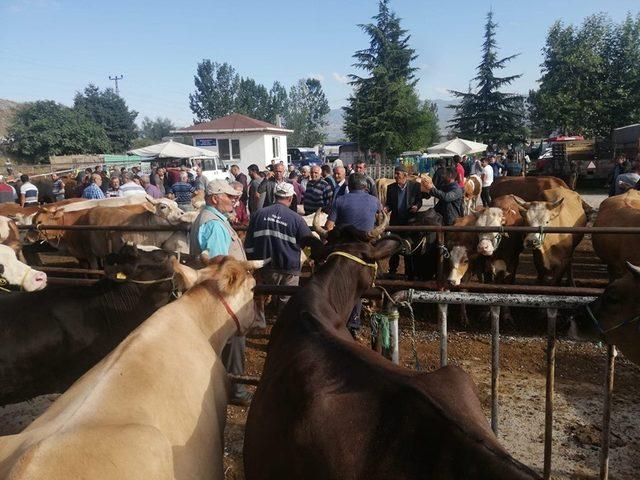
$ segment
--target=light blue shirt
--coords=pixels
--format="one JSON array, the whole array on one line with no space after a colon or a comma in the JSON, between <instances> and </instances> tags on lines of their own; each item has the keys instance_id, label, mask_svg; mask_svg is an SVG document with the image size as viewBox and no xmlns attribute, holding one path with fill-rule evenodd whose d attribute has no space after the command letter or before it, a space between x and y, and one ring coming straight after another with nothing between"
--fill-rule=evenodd
<instances>
[{"instance_id":1,"label":"light blue shirt","mask_svg":"<svg viewBox=\"0 0 640 480\"><path fill-rule=\"evenodd\" d=\"M209 221L201 226L198 232L198 241L202 250L207 250L210 258L219 255L228 255L232 240L227 228L221 223L224 222L230 229L231 227L227 219L223 214L213 207L208 205L203 207L218 217L221 221Z\"/></svg>"}]
</instances>

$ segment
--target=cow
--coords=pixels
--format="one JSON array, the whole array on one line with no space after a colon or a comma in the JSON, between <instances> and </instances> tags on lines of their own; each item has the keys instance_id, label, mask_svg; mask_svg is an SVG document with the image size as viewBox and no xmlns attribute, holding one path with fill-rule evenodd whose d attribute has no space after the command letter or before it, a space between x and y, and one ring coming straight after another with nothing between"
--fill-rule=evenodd
<instances>
[{"instance_id":1,"label":"cow","mask_svg":"<svg viewBox=\"0 0 640 480\"><path fill-rule=\"evenodd\" d=\"M544 285L560 285L564 274L568 273L570 282L572 277L571 272L571 262L575 248L583 238L583 233L563 234L545 234L544 227L584 227L587 222L587 216L580 195L567 188L559 187L543 191L540 196L540 200L528 202L519 197L513 196L525 220L526 225L540 228L540 232L527 234L524 241L525 248L533 250L533 258L537 273L537 283Z\"/></svg>"},{"instance_id":2,"label":"cow","mask_svg":"<svg viewBox=\"0 0 640 480\"><path fill-rule=\"evenodd\" d=\"M490 187L490 194L491 198L495 198L506 195L513 194L518 196L526 201L533 201L538 200L543 191L554 188L564 188L569 189L566 183L560 178L549 176L531 177L513 176L497 177Z\"/></svg>"},{"instance_id":3,"label":"cow","mask_svg":"<svg viewBox=\"0 0 640 480\"><path fill-rule=\"evenodd\" d=\"M464 190L464 214L467 215L477 208L477 203L481 193L482 189L482 182L481 178L477 175L472 175L465 179Z\"/></svg>"},{"instance_id":4,"label":"cow","mask_svg":"<svg viewBox=\"0 0 640 480\"><path fill-rule=\"evenodd\" d=\"M437 246L435 242L436 232L408 232L403 236L408 245L405 254L405 259L408 266L405 270L408 280L414 279L424 281L432 280L436 274L437 268ZM442 225L442 216L432 208L424 210L420 210L409 218L408 225L413 226L438 226Z\"/></svg>"},{"instance_id":5,"label":"cow","mask_svg":"<svg viewBox=\"0 0 640 480\"><path fill-rule=\"evenodd\" d=\"M625 274L614 280L608 285L603 294L586 308L586 315L581 317L577 324L572 325L569 336L575 339L580 338L595 340L604 340L609 344L617 346L627 359L640 366L640 297L638 293L640 289L640 268L627 261L625 265ZM575 332L574 326L579 329Z\"/></svg>"},{"instance_id":6,"label":"cow","mask_svg":"<svg viewBox=\"0 0 640 480\"><path fill-rule=\"evenodd\" d=\"M18 259L24 262L24 258L21 252L21 245L19 233L16 223L9 218L8 217L0 216L0 243L9 247L14 251Z\"/></svg>"},{"instance_id":7,"label":"cow","mask_svg":"<svg viewBox=\"0 0 640 480\"><path fill-rule=\"evenodd\" d=\"M47 277L45 273L35 270L18 259L14 250L10 247L0 243L0 287L7 286L16 286L27 292L34 292L45 288L47 283ZM6 318L8 310L0 310L3 314L2 316Z\"/></svg>"},{"instance_id":8,"label":"cow","mask_svg":"<svg viewBox=\"0 0 640 480\"><path fill-rule=\"evenodd\" d=\"M77 381L39 417L21 433L0 438L0 477L16 480L65 480L74 478L109 479L223 479L223 435L229 391L226 372L219 356L226 343L234 333L244 335L254 323L257 313L253 299L254 280L251 272L265 262L241 262L229 257L218 256L209 261L204 269L195 271L174 261L174 267L189 289L181 298L160 309L135 330L106 357Z\"/></svg>"},{"instance_id":9,"label":"cow","mask_svg":"<svg viewBox=\"0 0 640 480\"><path fill-rule=\"evenodd\" d=\"M479 479L538 479L535 473L509 456L490 429L471 379L458 367L448 366L431 373L419 373L393 364L375 352L357 343L345 326L354 304L375 279L375 262L397 252L403 243L399 237L389 236L372 242L374 236L347 226L329 231L327 246L314 250L314 259L327 259L302 290L292 296L280 315L272 331L263 372L248 414L243 452L245 476L249 480L272 480L285 478L324 479L450 478Z\"/></svg>"},{"instance_id":10,"label":"cow","mask_svg":"<svg viewBox=\"0 0 640 480\"><path fill-rule=\"evenodd\" d=\"M594 249L596 253L607 265L611 281L619 278L627 272L626 262L628 261L636 265L640 265L640 248L629 248L630 245L640 245L640 234L592 234L592 240ZM630 190L624 194L610 197L601 204L594 223L594 227L640 227L640 191Z\"/></svg>"},{"instance_id":11,"label":"cow","mask_svg":"<svg viewBox=\"0 0 640 480\"><path fill-rule=\"evenodd\" d=\"M73 198L75 199L68 199L53 203L41 206L40 205L23 207L15 203L4 203L0 204L0 215L6 216L14 220L19 225L31 225L35 215L44 208L58 208L73 203L80 202L84 199Z\"/></svg>"},{"instance_id":12,"label":"cow","mask_svg":"<svg viewBox=\"0 0 640 480\"><path fill-rule=\"evenodd\" d=\"M480 257L477 252L478 238L477 233L465 232L447 232L446 237L446 242L447 254L445 254L445 274L447 283L452 286L460 285L463 278L467 278L473 274L479 275L480 265ZM477 214L471 214L463 217L459 218L454 222L453 226L475 226L477 219Z\"/></svg>"}]
</instances>

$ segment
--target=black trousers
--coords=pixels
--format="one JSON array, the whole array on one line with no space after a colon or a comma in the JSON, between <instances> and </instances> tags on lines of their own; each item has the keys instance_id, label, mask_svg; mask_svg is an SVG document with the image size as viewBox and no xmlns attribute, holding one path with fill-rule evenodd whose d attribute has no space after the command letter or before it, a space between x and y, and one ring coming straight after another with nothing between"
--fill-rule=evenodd
<instances>
[{"instance_id":1,"label":"black trousers","mask_svg":"<svg viewBox=\"0 0 640 480\"><path fill-rule=\"evenodd\" d=\"M482 187L481 193L481 197L482 201L484 207L489 207L491 202L490 193L489 194L490 187Z\"/></svg>"}]
</instances>

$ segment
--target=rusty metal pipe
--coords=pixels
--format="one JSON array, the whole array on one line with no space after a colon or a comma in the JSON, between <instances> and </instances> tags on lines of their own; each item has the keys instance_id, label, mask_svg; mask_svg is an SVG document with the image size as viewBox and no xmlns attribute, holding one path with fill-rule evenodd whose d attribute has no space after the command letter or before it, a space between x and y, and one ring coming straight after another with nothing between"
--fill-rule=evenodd
<instances>
[{"instance_id":1,"label":"rusty metal pipe","mask_svg":"<svg viewBox=\"0 0 640 480\"><path fill-rule=\"evenodd\" d=\"M609 473L610 434L611 426L610 420L611 416L611 408L613 393L615 370L615 360L617 353L615 345L608 345L607 350L607 361L605 377L603 414L601 438L600 473L599 480L607 480Z\"/></svg>"},{"instance_id":2,"label":"rusty metal pipe","mask_svg":"<svg viewBox=\"0 0 640 480\"><path fill-rule=\"evenodd\" d=\"M556 332L557 308L549 308L547 311L547 339L546 362L546 385L545 408L544 456L543 475L543 479L548 480L551 478L552 449L553 431L553 419L555 380L556 337Z\"/></svg>"}]
</instances>

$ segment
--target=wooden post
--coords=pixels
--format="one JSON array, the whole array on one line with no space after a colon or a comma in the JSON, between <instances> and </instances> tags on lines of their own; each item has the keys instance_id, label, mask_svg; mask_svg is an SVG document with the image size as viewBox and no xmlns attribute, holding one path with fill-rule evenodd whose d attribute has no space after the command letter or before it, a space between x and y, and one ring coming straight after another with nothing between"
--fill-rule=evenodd
<instances>
[{"instance_id":1,"label":"wooden post","mask_svg":"<svg viewBox=\"0 0 640 480\"><path fill-rule=\"evenodd\" d=\"M551 308L547 310L547 319L548 323L547 336L548 337L546 355L547 364L546 373L546 389L545 414L544 460L543 475L543 479L548 480L551 478L551 463L553 428L554 387L556 344L556 329L557 309Z\"/></svg>"},{"instance_id":2,"label":"wooden post","mask_svg":"<svg viewBox=\"0 0 640 480\"><path fill-rule=\"evenodd\" d=\"M605 377L604 392L603 419L602 423L601 442L600 471L600 480L608 480L609 468L610 432L611 402L612 404L615 370L615 358L617 354L615 345L608 345L607 350L607 361Z\"/></svg>"},{"instance_id":3,"label":"wooden post","mask_svg":"<svg viewBox=\"0 0 640 480\"><path fill-rule=\"evenodd\" d=\"M499 421L499 400L498 396L500 367L499 363L500 337L499 329L500 315L500 306L492 306L490 310L491 314L492 349L491 378L491 426L493 431L496 436L498 435Z\"/></svg>"}]
</instances>

